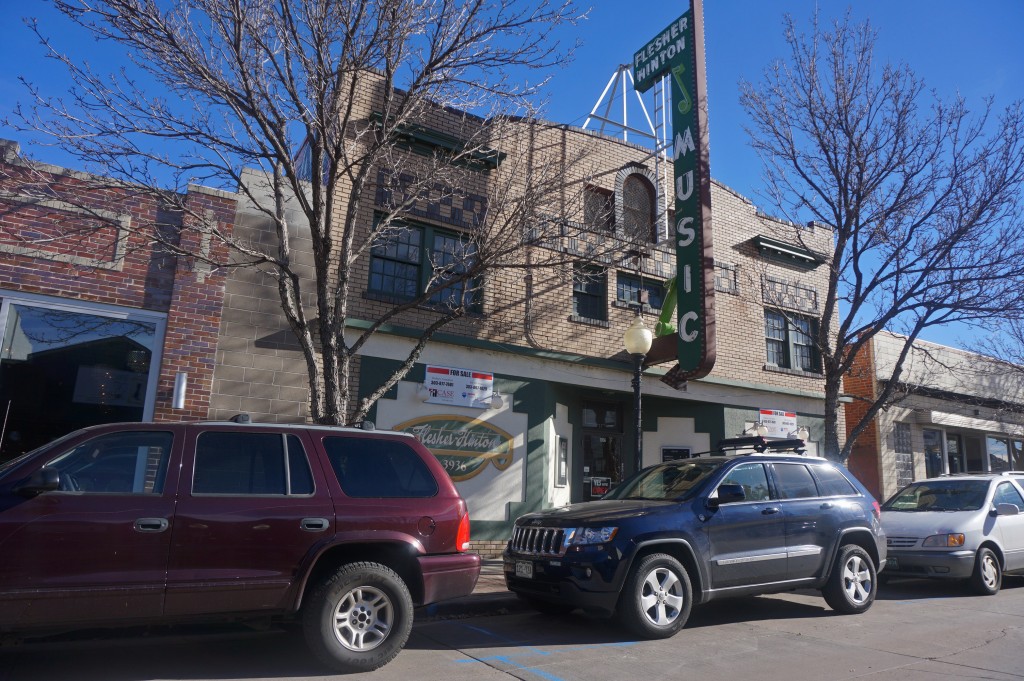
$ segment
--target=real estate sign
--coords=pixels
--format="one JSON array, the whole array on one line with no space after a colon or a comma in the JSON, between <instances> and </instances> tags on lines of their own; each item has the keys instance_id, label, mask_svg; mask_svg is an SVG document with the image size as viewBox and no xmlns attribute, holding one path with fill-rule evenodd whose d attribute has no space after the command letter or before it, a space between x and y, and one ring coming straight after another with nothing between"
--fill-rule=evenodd
<instances>
[{"instance_id":1,"label":"real estate sign","mask_svg":"<svg viewBox=\"0 0 1024 681\"><path fill-rule=\"evenodd\" d=\"M709 374L715 361L714 304L714 274L710 206L710 181L707 144L707 119L703 35L703 16L701 0L693 0L691 9L669 25L634 55L633 64L635 88L642 93L668 73L671 90L672 152L674 172L676 271L678 357L680 377L698 378Z\"/></svg>"}]
</instances>

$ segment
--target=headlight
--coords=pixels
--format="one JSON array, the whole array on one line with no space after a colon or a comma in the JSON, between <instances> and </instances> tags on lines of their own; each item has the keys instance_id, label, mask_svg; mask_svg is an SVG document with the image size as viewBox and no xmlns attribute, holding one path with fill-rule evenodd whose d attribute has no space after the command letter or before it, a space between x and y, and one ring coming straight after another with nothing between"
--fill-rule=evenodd
<instances>
[{"instance_id":1,"label":"headlight","mask_svg":"<svg viewBox=\"0 0 1024 681\"><path fill-rule=\"evenodd\" d=\"M964 546L965 540L965 535L961 533L946 534L933 535L926 538L921 545L924 547L960 547Z\"/></svg>"},{"instance_id":2,"label":"headlight","mask_svg":"<svg viewBox=\"0 0 1024 681\"><path fill-rule=\"evenodd\" d=\"M585 527L577 528L574 532L571 540L571 544L582 545L606 543L611 540L617 532L618 527L608 527L596 528Z\"/></svg>"}]
</instances>

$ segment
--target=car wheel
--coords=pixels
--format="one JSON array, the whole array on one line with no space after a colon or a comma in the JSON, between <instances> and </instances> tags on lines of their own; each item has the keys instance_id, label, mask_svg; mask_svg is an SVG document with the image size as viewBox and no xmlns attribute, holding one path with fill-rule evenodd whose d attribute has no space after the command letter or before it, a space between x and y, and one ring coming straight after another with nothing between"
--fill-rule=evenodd
<instances>
[{"instance_id":1,"label":"car wheel","mask_svg":"<svg viewBox=\"0 0 1024 681\"><path fill-rule=\"evenodd\" d=\"M875 565L866 551L858 545L848 544L841 547L828 581L822 591L825 601L833 610L845 614L856 614L866 611L875 600L877 576Z\"/></svg>"},{"instance_id":2,"label":"car wheel","mask_svg":"<svg viewBox=\"0 0 1024 681\"><path fill-rule=\"evenodd\" d=\"M333 669L345 672L374 670L392 660L404 646L410 634L413 618L413 603L407 586L394 570L377 563L362 562L343 565L330 577L317 586L303 606L303 629L307 644L317 659Z\"/></svg>"},{"instance_id":3,"label":"car wheel","mask_svg":"<svg viewBox=\"0 0 1024 681\"><path fill-rule=\"evenodd\" d=\"M656 639L671 637L686 624L692 604L692 588L688 574L678 560L666 554L651 554L640 559L628 576L619 601L618 616L621 623L638 636L645 638Z\"/></svg>"},{"instance_id":4,"label":"car wheel","mask_svg":"<svg viewBox=\"0 0 1024 681\"><path fill-rule=\"evenodd\" d=\"M982 547L977 553L973 572L969 582L970 590L981 595L995 595L1001 589L1002 574L998 559L991 549Z\"/></svg>"}]
</instances>

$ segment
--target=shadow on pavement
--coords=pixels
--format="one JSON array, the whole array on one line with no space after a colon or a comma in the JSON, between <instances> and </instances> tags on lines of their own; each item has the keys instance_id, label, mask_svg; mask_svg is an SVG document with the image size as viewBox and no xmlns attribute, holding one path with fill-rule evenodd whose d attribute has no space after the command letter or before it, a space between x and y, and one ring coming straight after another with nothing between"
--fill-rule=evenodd
<instances>
[{"instance_id":1,"label":"shadow on pavement","mask_svg":"<svg viewBox=\"0 0 1024 681\"><path fill-rule=\"evenodd\" d=\"M11 647L0 648L0 681L24 680L45 681L147 681L155 678L190 680L239 679L322 678L332 673L312 660L299 633L277 629L259 632L241 627L225 625L200 629L167 627L157 630L122 630L92 637L83 636L42 639Z\"/></svg>"},{"instance_id":2,"label":"shadow on pavement","mask_svg":"<svg viewBox=\"0 0 1024 681\"><path fill-rule=\"evenodd\" d=\"M965 580L941 579L929 579L890 577L880 586L876 599L884 601L898 601L920 599L951 598L990 598L993 596L981 596L970 591ZM1001 591L1011 591L1024 589L1024 577L1004 575L1002 584Z\"/></svg>"}]
</instances>

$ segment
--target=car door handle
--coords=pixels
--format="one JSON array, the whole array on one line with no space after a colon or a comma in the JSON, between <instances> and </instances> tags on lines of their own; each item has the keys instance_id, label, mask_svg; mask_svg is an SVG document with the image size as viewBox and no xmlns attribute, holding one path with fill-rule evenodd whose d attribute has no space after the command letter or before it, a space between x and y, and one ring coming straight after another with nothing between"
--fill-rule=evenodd
<instances>
[{"instance_id":1,"label":"car door handle","mask_svg":"<svg viewBox=\"0 0 1024 681\"><path fill-rule=\"evenodd\" d=\"M329 526L329 521L324 518L305 518L300 521L300 526L302 530L313 532L318 532L326 530Z\"/></svg>"},{"instance_id":2,"label":"car door handle","mask_svg":"<svg viewBox=\"0 0 1024 681\"><path fill-rule=\"evenodd\" d=\"M780 508L776 507L768 507L762 510L762 514L767 515L775 514L780 512Z\"/></svg>"},{"instance_id":3,"label":"car door handle","mask_svg":"<svg viewBox=\"0 0 1024 681\"><path fill-rule=\"evenodd\" d=\"M825 502L820 505L820 509L826 510L828 509L832 509L834 506L834 504L830 502Z\"/></svg>"},{"instance_id":4,"label":"car door handle","mask_svg":"<svg viewBox=\"0 0 1024 681\"><path fill-rule=\"evenodd\" d=\"M139 532L148 533L159 533L165 531L169 526L169 521L164 518L139 518L134 523L134 529Z\"/></svg>"}]
</instances>

